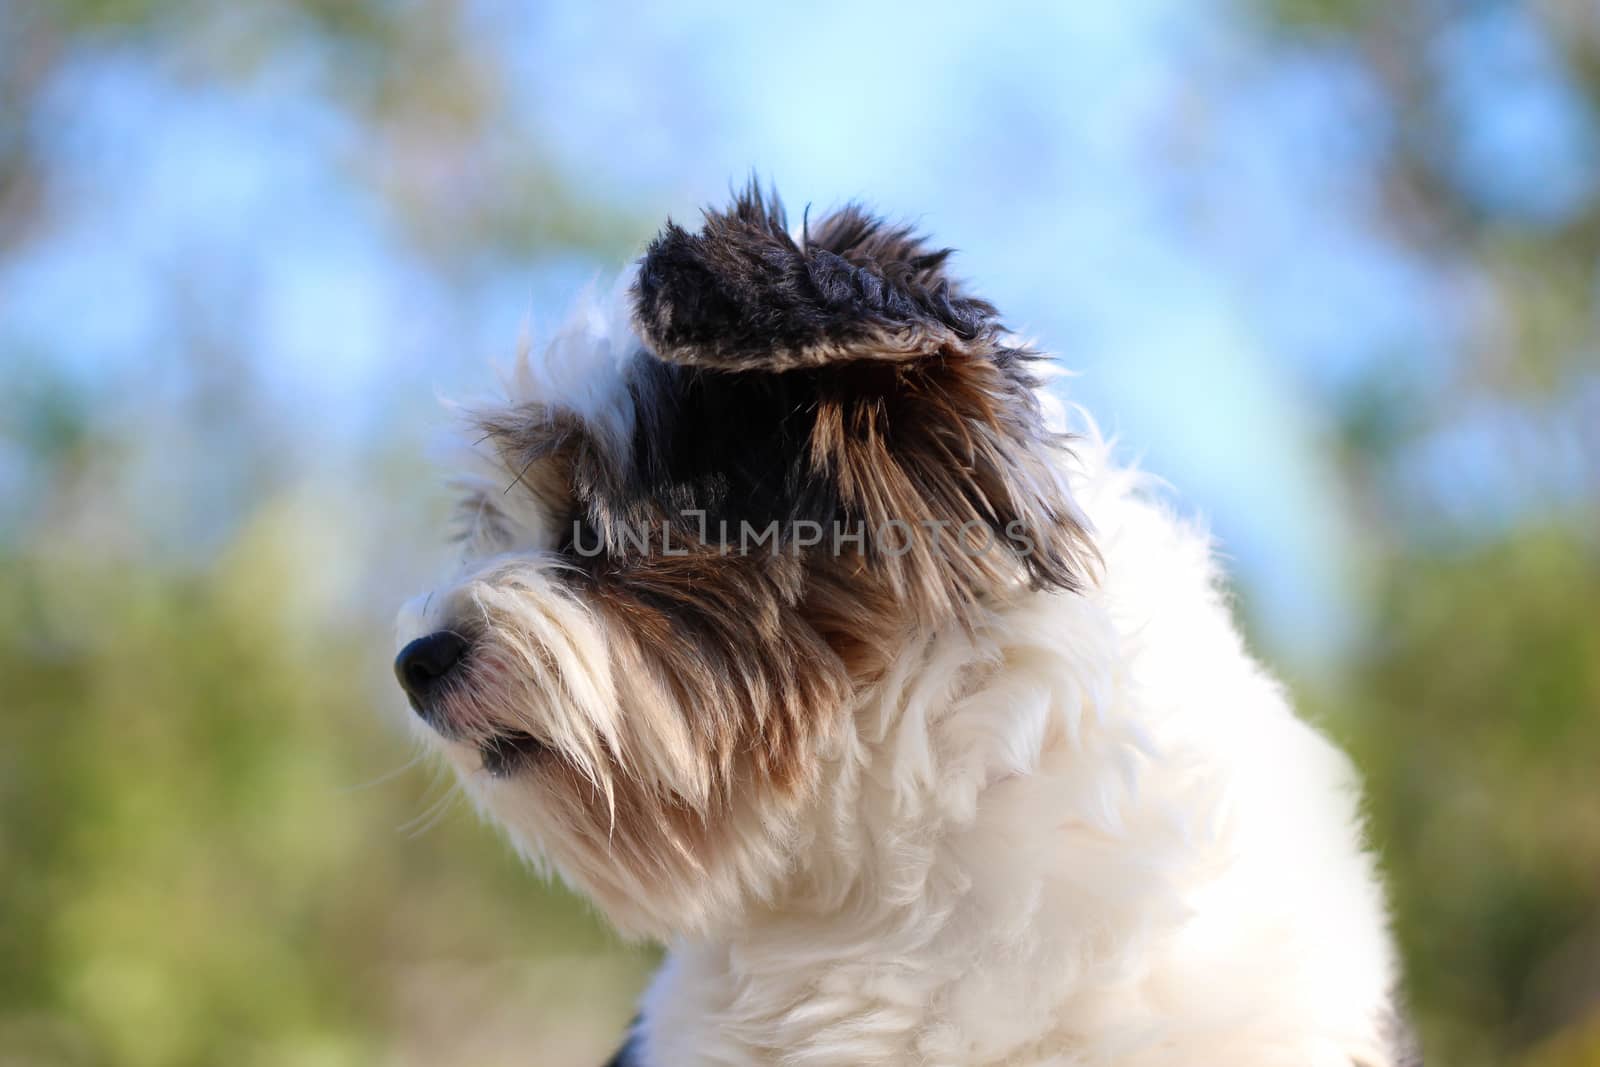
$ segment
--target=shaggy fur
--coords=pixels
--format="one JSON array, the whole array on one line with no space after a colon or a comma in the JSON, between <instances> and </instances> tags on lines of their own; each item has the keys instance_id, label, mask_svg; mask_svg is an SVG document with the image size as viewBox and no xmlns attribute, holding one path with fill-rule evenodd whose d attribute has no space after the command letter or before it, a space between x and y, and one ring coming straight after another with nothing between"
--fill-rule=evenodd
<instances>
[{"instance_id":1,"label":"shaggy fur","mask_svg":"<svg viewBox=\"0 0 1600 1067\"><path fill-rule=\"evenodd\" d=\"M539 356L520 361L501 401L473 413L478 429L462 483L463 570L402 613L400 668L423 730L456 767L466 790L524 852L589 897L620 930L672 946L618 1064L837 1064L1385 1067L1402 1062L1394 1034L1394 972L1381 891L1360 839L1354 778L1341 755L1291 713L1279 689L1248 657L1231 622L1204 534L1171 517L1086 425L1072 443L1039 380L1039 359L946 274L947 254L852 207L791 236L780 205L752 188L693 233L670 223L607 300L585 306ZM420 637L456 633L461 658L418 675Z\"/></svg>"}]
</instances>

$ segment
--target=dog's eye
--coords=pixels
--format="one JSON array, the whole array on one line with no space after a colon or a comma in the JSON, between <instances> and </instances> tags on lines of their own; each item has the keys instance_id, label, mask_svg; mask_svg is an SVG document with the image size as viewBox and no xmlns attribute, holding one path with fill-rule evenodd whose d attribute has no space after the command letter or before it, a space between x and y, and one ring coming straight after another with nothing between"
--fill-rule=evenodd
<instances>
[{"instance_id":1,"label":"dog's eye","mask_svg":"<svg viewBox=\"0 0 1600 1067\"><path fill-rule=\"evenodd\" d=\"M557 552L564 558L580 562L600 558L605 554L604 540L583 511L573 511L562 524L557 542Z\"/></svg>"}]
</instances>

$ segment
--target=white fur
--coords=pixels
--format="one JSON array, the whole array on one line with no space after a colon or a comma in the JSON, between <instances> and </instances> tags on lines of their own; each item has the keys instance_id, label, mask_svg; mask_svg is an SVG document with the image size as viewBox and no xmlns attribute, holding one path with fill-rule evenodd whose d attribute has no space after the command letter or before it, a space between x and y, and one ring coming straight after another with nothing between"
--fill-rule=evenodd
<instances>
[{"instance_id":1,"label":"white fur","mask_svg":"<svg viewBox=\"0 0 1600 1067\"><path fill-rule=\"evenodd\" d=\"M1345 1067L1391 1063L1381 1031L1395 976L1380 888L1362 842L1354 777L1343 756L1291 712L1281 690L1245 652L1219 584L1206 536L1156 503L1142 475L1114 466L1091 428L1066 474L1105 561L1100 581L1083 594L1026 594L978 623L910 641L885 679L859 695L844 731L829 743L819 795L791 825L742 825L748 878L664 892L633 927L676 932L667 962L644 998L642 1060L648 1065L1051 1065L1069 1067ZM613 316L591 316L511 381L514 400L566 397L621 441L632 418L615 386L624 336ZM584 656L585 699L561 710L522 709L578 739L590 730L624 751L633 725L615 718L603 634L577 604L516 609L544 619ZM550 847L556 867L579 888L592 888L583 871L566 868L533 809L475 771L469 751L445 743L470 790L535 855ZM460 599L502 596L485 577L510 566L538 570L536 554L473 562L448 592L402 618L402 641L439 626ZM672 758L649 772L669 776Z\"/></svg>"},{"instance_id":2,"label":"white fur","mask_svg":"<svg viewBox=\"0 0 1600 1067\"><path fill-rule=\"evenodd\" d=\"M555 403L579 416L592 429L598 429L613 448L625 448L633 426L633 408L625 372L626 362L638 351L639 341L632 327L630 293L638 268L631 267L620 272L603 298L597 295L598 282L587 288L537 359L530 359L525 351L501 384L512 403Z\"/></svg>"},{"instance_id":3,"label":"white fur","mask_svg":"<svg viewBox=\"0 0 1600 1067\"><path fill-rule=\"evenodd\" d=\"M898 670L862 699L805 842L792 893L716 937L679 940L644 1002L646 1064L1191 1065L1334 1067L1388 1063L1380 1031L1394 976L1380 890L1361 843L1352 773L1343 756L1291 713L1280 690L1244 652L1217 585L1206 538L1142 496L1138 475L1108 466L1103 445L1090 440L1074 481L1105 558L1104 580L1087 595L1037 595L995 616L975 635L954 630L906 649Z\"/></svg>"},{"instance_id":4,"label":"white fur","mask_svg":"<svg viewBox=\"0 0 1600 1067\"><path fill-rule=\"evenodd\" d=\"M595 433L603 446L620 453L627 448L635 417L627 376L627 360L637 352L640 344L629 319L629 293L637 268L622 271L601 298L597 282L584 290L550 339L533 355L531 338L526 338L513 363L499 373L499 393L477 404L449 405L467 423L480 409L522 409L534 406L557 407L578 417ZM556 520L535 494L507 491L523 472L509 469L475 432L448 446L445 458L456 470L452 485L464 493L480 495L510 520L510 526L522 536L511 543L497 543L486 524L473 523L468 531L468 558L477 559L508 550L529 553L546 549L557 539Z\"/></svg>"}]
</instances>

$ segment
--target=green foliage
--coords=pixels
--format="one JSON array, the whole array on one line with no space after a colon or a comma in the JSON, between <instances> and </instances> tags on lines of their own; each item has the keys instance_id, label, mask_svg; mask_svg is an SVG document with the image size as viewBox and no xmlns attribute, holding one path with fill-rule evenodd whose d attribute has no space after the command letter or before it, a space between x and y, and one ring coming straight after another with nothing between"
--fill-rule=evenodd
<instances>
[{"instance_id":1,"label":"green foliage","mask_svg":"<svg viewBox=\"0 0 1600 1067\"><path fill-rule=\"evenodd\" d=\"M440 1062L439 1034L474 1034L481 1062L527 1062L528 1043L598 1059L620 1031L650 956L618 945L567 895L542 887L487 830L446 798L443 825L417 832L436 819L429 800L452 796L413 761L399 712L387 723L374 712L369 678L388 658L355 630L306 618L285 601L299 569L281 550L284 519L267 508L211 573L183 574L38 552L0 564L0 677L5 677L6 713L0 720L0 991L0 1062L131 1065ZM530 1035L503 1015L514 1004L540 1003L544 1032Z\"/></svg>"},{"instance_id":2,"label":"green foliage","mask_svg":"<svg viewBox=\"0 0 1600 1067\"><path fill-rule=\"evenodd\" d=\"M540 885L407 744L380 634L395 592L319 600L321 545L362 539L356 555L383 550L281 494L317 472L268 466L259 453L276 453L231 328L207 331L197 306L173 299L175 350L151 355L151 380L184 363L202 389L130 428L108 394L144 393L146 369L93 395L48 370L55 353L4 351L7 388L0 400L0 477L20 472L21 499L0 502L0 1064L597 1063L619 1034L652 953L616 944L570 895ZM1370 567L1362 647L1301 687L1301 701L1349 745L1368 780L1371 829L1387 865L1411 998L1433 1064L1589 1067L1600 1063L1600 787L1600 466L1579 457L1565 508L1537 505L1462 524L1396 474L1419 447L1480 412L1508 413L1594 449L1592 408L1572 401L1596 380L1595 254L1600 245L1600 198L1561 219L1498 217L1461 187L1442 149L1462 138L1429 65L1455 21L1492 8L1403 0L1255 0L1268 51L1338 58L1363 67L1387 126L1373 174L1376 220L1476 303L1470 337L1453 363L1403 351L1329 400L1364 541L1351 552ZM57 129L35 105L86 55L127 55L184 85L244 85L275 65L302 74L328 111L361 132L339 165L390 219L433 286L471 288L484 259L519 262L585 250L613 260L649 232L631 205L604 201L545 156L523 109L450 0L204 4L181 0L0 3L0 254L40 233L71 192L50 187ZM1534 5L1581 99L1600 107L1600 24L1579 0ZM405 460L363 452L339 482L361 509L417 496L414 442L390 443ZM247 503L201 551L142 529L134 505L211 517L207 476ZM188 433L153 459L137 446L169 423ZM1517 440L1493 439L1478 455L1516 455ZM385 568L349 566L355 581L386 582ZM180 470L167 465L192 442L203 455ZM161 281L181 297L187 278Z\"/></svg>"},{"instance_id":3,"label":"green foliage","mask_svg":"<svg viewBox=\"0 0 1600 1067\"><path fill-rule=\"evenodd\" d=\"M1518 529L1499 542L1456 553L1410 553L1384 570L1370 652L1350 668L1348 687L1326 718L1346 725L1351 748L1366 775L1373 831L1392 873L1392 891L1412 995L1427 1049L1442 1062L1464 1065L1512 1062L1539 1034L1600 1024L1593 999L1600 994L1600 795L1594 784L1600 727L1600 547L1576 524Z\"/></svg>"},{"instance_id":4,"label":"green foliage","mask_svg":"<svg viewBox=\"0 0 1600 1067\"><path fill-rule=\"evenodd\" d=\"M1282 25L1300 32L1313 31L1349 31L1359 27L1376 15L1382 13L1386 6L1383 0L1255 0L1265 13Z\"/></svg>"}]
</instances>

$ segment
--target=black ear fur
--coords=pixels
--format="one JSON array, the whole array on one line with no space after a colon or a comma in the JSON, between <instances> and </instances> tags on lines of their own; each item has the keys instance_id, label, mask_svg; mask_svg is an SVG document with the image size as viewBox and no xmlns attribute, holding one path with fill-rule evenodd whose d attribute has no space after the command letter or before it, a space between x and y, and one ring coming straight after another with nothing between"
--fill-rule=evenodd
<instances>
[{"instance_id":1,"label":"black ear fur","mask_svg":"<svg viewBox=\"0 0 1600 1067\"><path fill-rule=\"evenodd\" d=\"M909 228L888 225L852 205L791 237L778 199L751 183L725 212L708 212L698 234L669 223L644 255L635 287L635 323L646 346L631 386L638 415L628 477L618 484L617 515L644 509L698 512L711 520L862 525L869 531L863 553L827 565L882 584L888 600L928 621L960 615L992 591L1022 579L1037 587L1080 588L1094 559L1094 548L1052 456L1064 442L1044 425L1030 364L1039 356L1005 335L993 305L962 292L944 273L949 249L931 249ZM942 551L919 535L909 553L879 543L895 525L986 532L994 552Z\"/></svg>"},{"instance_id":2,"label":"black ear fur","mask_svg":"<svg viewBox=\"0 0 1600 1067\"><path fill-rule=\"evenodd\" d=\"M999 333L995 310L988 302L963 295L942 271L950 249L928 249L909 227L888 226L854 205L848 206L803 233L798 243L787 231L785 213L775 193L763 193L753 180L725 212L706 212L702 230L694 235L670 221L643 256L635 287L637 327L658 357L669 362L728 370L779 370L859 359L905 360L933 354L946 345L968 345Z\"/></svg>"}]
</instances>

